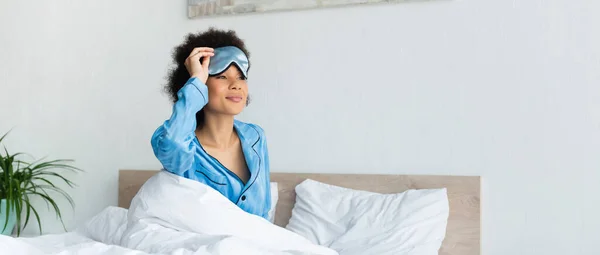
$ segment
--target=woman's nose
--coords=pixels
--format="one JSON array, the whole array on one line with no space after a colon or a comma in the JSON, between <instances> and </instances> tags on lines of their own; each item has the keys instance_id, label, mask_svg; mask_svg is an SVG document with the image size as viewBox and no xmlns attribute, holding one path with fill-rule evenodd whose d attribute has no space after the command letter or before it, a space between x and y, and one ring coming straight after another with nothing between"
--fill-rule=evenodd
<instances>
[{"instance_id":1,"label":"woman's nose","mask_svg":"<svg viewBox=\"0 0 600 255\"><path fill-rule=\"evenodd\" d=\"M240 90L242 88L241 83L241 81L233 81L231 85L230 86L231 89L236 90Z\"/></svg>"}]
</instances>

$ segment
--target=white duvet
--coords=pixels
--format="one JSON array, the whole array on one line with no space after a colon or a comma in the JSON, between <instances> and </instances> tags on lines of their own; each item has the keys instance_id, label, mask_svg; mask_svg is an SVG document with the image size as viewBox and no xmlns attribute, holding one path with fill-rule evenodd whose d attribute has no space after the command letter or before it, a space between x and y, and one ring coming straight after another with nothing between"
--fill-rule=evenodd
<instances>
[{"instance_id":1,"label":"white duvet","mask_svg":"<svg viewBox=\"0 0 600 255\"><path fill-rule=\"evenodd\" d=\"M176 176L162 171L147 181L132 201L129 210L115 207L107 208L76 230L68 233L30 238L16 238L0 236L0 254L88 254L92 255L107 254L123 255L152 254L184 255L191 254L249 254L334 255L339 254L331 249L311 243L308 239L283 228L279 227L260 217L246 213L215 190L201 183Z\"/></svg>"}]
</instances>

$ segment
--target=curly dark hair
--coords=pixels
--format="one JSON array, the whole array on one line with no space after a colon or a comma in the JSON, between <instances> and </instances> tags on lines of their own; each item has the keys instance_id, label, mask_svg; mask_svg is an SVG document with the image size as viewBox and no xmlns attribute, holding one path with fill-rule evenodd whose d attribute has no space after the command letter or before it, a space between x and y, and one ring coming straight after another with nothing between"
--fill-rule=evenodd
<instances>
[{"instance_id":1,"label":"curly dark hair","mask_svg":"<svg viewBox=\"0 0 600 255\"><path fill-rule=\"evenodd\" d=\"M245 45L244 41L238 37L235 31L231 30L221 30L211 27L207 31L196 33L191 33L187 35L182 43L174 48L172 55L174 67L169 72L167 78L167 83L164 88L173 103L178 100L177 93L185 84L189 80L190 76L184 64L190 53L195 47L208 47L215 48L227 46L235 46L244 52L249 60L250 58L250 54ZM203 125L204 115L203 111L200 111L196 114L197 126Z\"/></svg>"}]
</instances>

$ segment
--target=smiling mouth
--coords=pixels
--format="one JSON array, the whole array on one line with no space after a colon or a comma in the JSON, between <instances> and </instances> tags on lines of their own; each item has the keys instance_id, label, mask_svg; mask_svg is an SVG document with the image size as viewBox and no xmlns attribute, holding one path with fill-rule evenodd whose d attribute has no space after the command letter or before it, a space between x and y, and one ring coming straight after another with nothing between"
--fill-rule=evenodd
<instances>
[{"instance_id":1,"label":"smiling mouth","mask_svg":"<svg viewBox=\"0 0 600 255\"><path fill-rule=\"evenodd\" d=\"M244 97L238 96L229 96L231 97L226 97L226 99L227 99L234 102L241 102L243 98Z\"/></svg>"}]
</instances>

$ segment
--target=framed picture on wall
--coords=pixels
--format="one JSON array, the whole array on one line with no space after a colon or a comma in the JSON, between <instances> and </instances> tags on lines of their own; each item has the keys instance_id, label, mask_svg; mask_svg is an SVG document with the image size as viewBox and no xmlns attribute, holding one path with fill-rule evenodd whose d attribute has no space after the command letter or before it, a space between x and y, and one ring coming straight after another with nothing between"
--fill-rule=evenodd
<instances>
[{"instance_id":1,"label":"framed picture on wall","mask_svg":"<svg viewBox=\"0 0 600 255\"><path fill-rule=\"evenodd\" d=\"M408 2L412 0L188 0L188 18L195 18L219 15L230 15L250 13L255 13L279 11L285 11L322 8L367 4Z\"/></svg>"}]
</instances>

